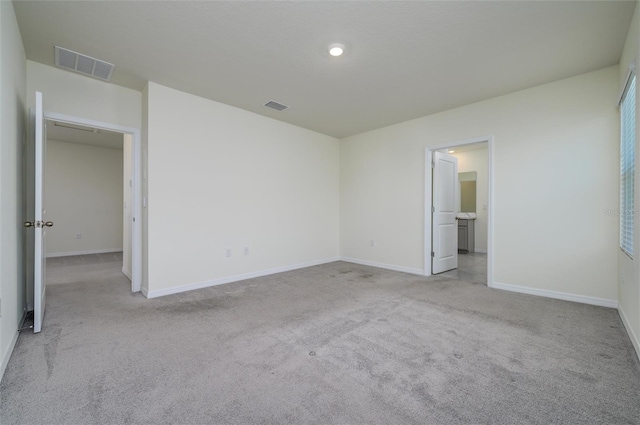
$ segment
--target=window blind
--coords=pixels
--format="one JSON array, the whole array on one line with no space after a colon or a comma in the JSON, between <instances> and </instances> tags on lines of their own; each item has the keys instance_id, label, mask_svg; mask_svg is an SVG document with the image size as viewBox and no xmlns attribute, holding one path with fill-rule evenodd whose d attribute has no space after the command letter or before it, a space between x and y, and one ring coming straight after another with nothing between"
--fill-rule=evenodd
<instances>
[{"instance_id":1,"label":"window blind","mask_svg":"<svg viewBox=\"0 0 640 425\"><path fill-rule=\"evenodd\" d=\"M621 126L620 160L620 246L622 250L632 257L634 248L633 244L635 212L634 197L635 153L635 108L636 78L632 73L630 82L624 95L620 106Z\"/></svg>"}]
</instances>

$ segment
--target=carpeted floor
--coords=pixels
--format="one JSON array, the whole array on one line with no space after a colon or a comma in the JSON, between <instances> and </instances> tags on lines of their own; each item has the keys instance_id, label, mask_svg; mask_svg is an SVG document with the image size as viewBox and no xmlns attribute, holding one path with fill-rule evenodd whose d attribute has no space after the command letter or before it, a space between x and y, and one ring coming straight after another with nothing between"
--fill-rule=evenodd
<instances>
[{"instance_id":1,"label":"carpeted floor","mask_svg":"<svg viewBox=\"0 0 640 425\"><path fill-rule=\"evenodd\" d=\"M43 334L22 333L0 386L2 424L326 424L640 424L640 365L616 310L489 289L485 286L443 278L427 278L340 262L149 300L131 292L117 262L102 261L97 264L81 263L49 268L50 284Z\"/></svg>"}]
</instances>

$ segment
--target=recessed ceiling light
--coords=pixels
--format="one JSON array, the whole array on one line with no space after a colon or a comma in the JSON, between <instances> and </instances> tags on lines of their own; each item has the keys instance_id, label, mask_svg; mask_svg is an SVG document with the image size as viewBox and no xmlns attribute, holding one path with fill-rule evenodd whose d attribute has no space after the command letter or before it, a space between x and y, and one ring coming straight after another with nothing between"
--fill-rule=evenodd
<instances>
[{"instance_id":1,"label":"recessed ceiling light","mask_svg":"<svg viewBox=\"0 0 640 425\"><path fill-rule=\"evenodd\" d=\"M343 44L335 43L333 44L332 44L328 47L330 55L336 57L341 56L344 52L344 50L345 46Z\"/></svg>"},{"instance_id":2,"label":"recessed ceiling light","mask_svg":"<svg viewBox=\"0 0 640 425\"><path fill-rule=\"evenodd\" d=\"M449 150L448 153L453 154L451 153L455 153L455 150Z\"/></svg>"}]
</instances>

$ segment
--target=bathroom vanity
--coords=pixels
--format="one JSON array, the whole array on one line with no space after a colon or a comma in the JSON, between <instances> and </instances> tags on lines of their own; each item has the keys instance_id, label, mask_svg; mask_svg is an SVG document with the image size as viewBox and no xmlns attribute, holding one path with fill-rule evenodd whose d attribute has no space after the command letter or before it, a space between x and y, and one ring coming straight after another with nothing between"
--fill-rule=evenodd
<instances>
[{"instance_id":1,"label":"bathroom vanity","mask_svg":"<svg viewBox=\"0 0 640 425\"><path fill-rule=\"evenodd\" d=\"M469 219L457 218L458 226L458 252L469 253L474 252L475 242L475 219Z\"/></svg>"}]
</instances>

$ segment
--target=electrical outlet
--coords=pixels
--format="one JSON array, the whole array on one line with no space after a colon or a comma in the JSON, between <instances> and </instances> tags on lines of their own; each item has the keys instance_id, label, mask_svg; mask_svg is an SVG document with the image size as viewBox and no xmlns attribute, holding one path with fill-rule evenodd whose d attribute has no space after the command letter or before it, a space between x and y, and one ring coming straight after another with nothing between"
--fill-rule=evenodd
<instances>
[{"instance_id":1,"label":"electrical outlet","mask_svg":"<svg viewBox=\"0 0 640 425\"><path fill-rule=\"evenodd\" d=\"M375 240L371 239L370 242L370 247L375 247L376 245Z\"/></svg>"},{"instance_id":2,"label":"electrical outlet","mask_svg":"<svg viewBox=\"0 0 640 425\"><path fill-rule=\"evenodd\" d=\"M80 233L76 233L76 239L78 240L82 239L82 234Z\"/></svg>"},{"instance_id":3,"label":"electrical outlet","mask_svg":"<svg viewBox=\"0 0 640 425\"><path fill-rule=\"evenodd\" d=\"M226 248L228 249L225 249L225 257L231 257L232 255L232 250L230 248Z\"/></svg>"},{"instance_id":4,"label":"electrical outlet","mask_svg":"<svg viewBox=\"0 0 640 425\"><path fill-rule=\"evenodd\" d=\"M243 248L243 252L245 256L250 254L250 247L247 246Z\"/></svg>"}]
</instances>

